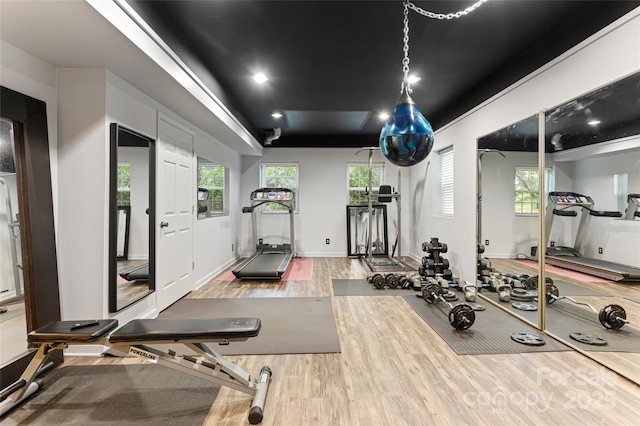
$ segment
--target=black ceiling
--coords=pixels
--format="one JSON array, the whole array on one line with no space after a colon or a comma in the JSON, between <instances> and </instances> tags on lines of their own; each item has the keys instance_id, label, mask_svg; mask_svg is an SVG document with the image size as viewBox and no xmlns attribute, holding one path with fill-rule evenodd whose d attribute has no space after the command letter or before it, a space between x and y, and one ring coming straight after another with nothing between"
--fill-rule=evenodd
<instances>
[{"instance_id":1,"label":"black ceiling","mask_svg":"<svg viewBox=\"0 0 640 426\"><path fill-rule=\"evenodd\" d=\"M272 146L336 147L375 146L383 123L378 117L380 111L391 112L399 94L402 78L402 27L403 7L401 1L246 1L238 0L158 1L128 0L151 26L214 90L229 108L261 142L274 126L282 128L282 135ZM413 99L435 130L540 67L639 5L640 1L589 1L491 0L472 13L456 20L433 20L409 10L409 52L411 72L423 78L413 86ZM470 6L474 1L413 1L418 7L437 13L452 13ZM251 76L261 70L271 78L262 86L256 85ZM277 111L286 115L278 121L270 116Z\"/></svg>"}]
</instances>

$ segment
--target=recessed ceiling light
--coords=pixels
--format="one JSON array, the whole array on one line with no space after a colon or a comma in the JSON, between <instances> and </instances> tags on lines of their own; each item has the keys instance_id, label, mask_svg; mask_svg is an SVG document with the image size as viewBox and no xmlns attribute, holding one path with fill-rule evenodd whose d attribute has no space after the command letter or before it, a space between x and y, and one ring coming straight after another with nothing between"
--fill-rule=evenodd
<instances>
[{"instance_id":1,"label":"recessed ceiling light","mask_svg":"<svg viewBox=\"0 0 640 426\"><path fill-rule=\"evenodd\" d=\"M421 77L414 75L410 75L408 78L409 83L411 84L419 82L421 79Z\"/></svg>"},{"instance_id":2,"label":"recessed ceiling light","mask_svg":"<svg viewBox=\"0 0 640 426\"><path fill-rule=\"evenodd\" d=\"M383 120L387 120L389 118L389 114L385 113L380 113L378 116L379 118Z\"/></svg>"},{"instance_id":3,"label":"recessed ceiling light","mask_svg":"<svg viewBox=\"0 0 640 426\"><path fill-rule=\"evenodd\" d=\"M601 121L596 119L593 119L587 122L588 125L595 126L601 123Z\"/></svg>"},{"instance_id":4,"label":"recessed ceiling light","mask_svg":"<svg viewBox=\"0 0 640 426\"><path fill-rule=\"evenodd\" d=\"M282 114L277 112L274 113L270 115L272 116L272 117L277 119L282 117Z\"/></svg>"},{"instance_id":5,"label":"recessed ceiling light","mask_svg":"<svg viewBox=\"0 0 640 426\"><path fill-rule=\"evenodd\" d=\"M261 84L267 81L268 79L266 75L262 73L258 73L254 75L253 78L256 82Z\"/></svg>"}]
</instances>

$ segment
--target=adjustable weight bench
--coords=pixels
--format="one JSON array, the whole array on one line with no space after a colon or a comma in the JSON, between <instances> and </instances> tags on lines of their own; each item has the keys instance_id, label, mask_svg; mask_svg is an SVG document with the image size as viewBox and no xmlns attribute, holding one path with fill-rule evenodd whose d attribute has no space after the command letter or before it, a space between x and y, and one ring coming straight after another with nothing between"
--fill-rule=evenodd
<instances>
[{"instance_id":1,"label":"adjustable weight bench","mask_svg":"<svg viewBox=\"0 0 640 426\"><path fill-rule=\"evenodd\" d=\"M253 401L248 417L250 424L257 424L262 421L264 404L271 375L270 367L263 367L257 378L252 379L248 373L226 359L206 343L217 343L224 346L232 342L244 341L259 334L262 322L257 318L222 318L220 319L134 319L115 331L119 323L116 319L84 321L61 321L53 322L28 334L28 341L38 347L37 353L27 367L19 380L1 392L3 400L0 404L0 415L2 415L40 388L40 384L36 379L48 362L53 351L66 348L72 345L84 345L93 344L106 346L124 355L136 356L209 381L252 395ZM197 356L187 355L178 355L172 350L162 351L149 346L155 344L182 344L198 354Z\"/></svg>"}]
</instances>

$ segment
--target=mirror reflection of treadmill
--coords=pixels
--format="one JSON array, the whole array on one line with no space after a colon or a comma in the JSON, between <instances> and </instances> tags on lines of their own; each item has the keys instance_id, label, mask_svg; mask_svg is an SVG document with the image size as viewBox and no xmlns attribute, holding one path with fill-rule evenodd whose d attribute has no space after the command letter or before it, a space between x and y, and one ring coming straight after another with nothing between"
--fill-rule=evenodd
<instances>
[{"instance_id":1,"label":"mirror reflection of treadmill","mask_svg":"<svg viewBox=\"0 0 640 426\"><path fill-rule=\"evenodd\" d=\"M250 197L251 206L242 208L243 213L251 213L252 218L253 246L256 252L232 271L237 278L246 279L280 280L284 274L295 253L294 237L293 198L293 190L286 188L261 188L252 192ZM256 214L258 207L273 204L284 206L288 210L290 221L290 244L271 244L259 243L257 236L257 219Z\"/></svg>"},{"instance_id":2,"label":"mirror reflection of treadmill","mask_svg":"<svg viewBox=\"0 0 640 426\"><path fill-rule=\"evenodd\" d=\"M546 262L555 266L615 281L640 281L640 268L613 262L585 257L581 251L586 237L589 224L592 217L622 218L622 214L617 211L599 211L594 209L594 202L591 197L572 192L550 192L545 216L546 234L546 241L550 240L551 227L555 216L578 217L578 209L580 213L580 221L575 241L574 247L565 247L561 246L547 247L546 252Z\"/></svg>"}]
</instances>

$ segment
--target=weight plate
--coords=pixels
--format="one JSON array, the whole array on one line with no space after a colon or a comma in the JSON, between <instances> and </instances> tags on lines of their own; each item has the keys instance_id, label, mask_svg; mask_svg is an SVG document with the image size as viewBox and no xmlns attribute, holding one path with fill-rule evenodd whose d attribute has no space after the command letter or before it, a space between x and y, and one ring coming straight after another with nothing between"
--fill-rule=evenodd
<instances>
[{"instance_id":1,"label":"weight plate","mask_svg":"<svg viewBox=\"0 0 640 426\"><path fill-rule=\"evenodd\" d=\"M535 300L537 294L533 293L527 292L523 294L511 292L510 295L513 300L515 300L523 302L530 302Z\"/></svg>"},{"instance_id":2,"label":"weight plate","mask_svg":"<svg viewBox=\"0 0 640 426\"><path fill-rule=\"evenodd\" d=\"M448 301L454 301L458 300L458 295L452 291L449 291L443 295L444 299Z\"/></svg>"},{"instance_id":3,"label":"weight plate","mask_svg":"<svg viewBox=\"0 0 640 426\"><path fill-rule=\"evenodd\" d=\"M600 346L607 345L607 340L596 335L592 334L576 332L577 333L570 333L570 337L575 340L579 342L591 345Z\"/></svg>"},{"instance_id":4,"label":"weight plate","mask_svg":"<svg viewBox=\"0 0 640 426\"><path fill-rule=\"evenodd\" d=\"M526 281L525 285L526 289L533 290L533 289L537 289L538 285L538 276L536 275L532 276L530 276Z\"/></svg>"},{"instance_id":5,"label":"weight plate","mask_svg":"<svg viewBox=\"0 0 640 426\"><path fill-rule=\"evenodd\" d=\"M475 321L475 313L473 309L468 305L464 304L460 304L453 307L449 313L449 321L452 326L457 330L463 330L467 329L471 327Z\"/></svg>"},{"instance_id":6,"label":"weight plate","mask_svg":"<svg viewBox=\"0 0 640 426\"><path fill-rule=\"evenodd\" d=\"M626 312L623 307L614 304L610 304L602 308L599 314L599 319L602 325L606 328L615 330L619 329L626 324Z\"/></svg>"},{"instance_id":7,"label":"weight plate","mask_svg":"<svg viewBox=\"0 0 640 426\"><path fill-rule=\"evenodd\" d=\"M442 289L440 285L436 283L430 283L423 287L422 292L423 297L426 302L431 303L437 303L441 300L437 296L442 293Z\"/></svg>"},{"instance_id":8,"label":"weight plate","mask_svg":"<svg viewBox=\"0 0 640 426\"><path fill-rule=\"evenodd\" d=\"M539 335L533 333L523 332L516 332L511 335L511 339L519 343L531 346L541 346L545 344L544 339Z\"/></svg>"},{"instance_id":9,"label":"weight plate","mask_svg":"<svg viewBox=\"0 0 640 426\"><path fill-rule=\"evenodd\" d=\"M517 294L518 295L524 295L528 292L525 289L521 288L514 288L511 293L512 297L513 296Z\"/></svg>"},{"instance_id":10,"label":"weight plate","mask_svg":"<svg viewBox=\"0 0 640 426\"><path fill-rule=\"evenodd\" d=\"M559 296L559 291L557 287L552 283L548 283L546 284L545 285L546 295L546 299L548 304L552 304L556 301Z\"/></svg>"},{"instance_id":11,"label":"weight plate","mask_svg":"<svg viewBox=\"0 0 640 426\"><path fill-rule=\"evenodd\" d=\"M527 311L535 311L537 310L537 306L533 304L524 303L520 302L515 302L511 304L513 305L512 306L517 309Z\"/></svg>"},{"instance_id":12,"label":"weight plate","mask_svg":"<svg viewBox=\"0 0 640 426\"><path fill-rule=\"evenodd\" d=\"M470 302L466 304L471 307L473 311L483 311L486 309L485 306L482 305L478 303Z\"/></svg>"}]
</instances>

